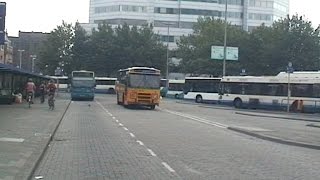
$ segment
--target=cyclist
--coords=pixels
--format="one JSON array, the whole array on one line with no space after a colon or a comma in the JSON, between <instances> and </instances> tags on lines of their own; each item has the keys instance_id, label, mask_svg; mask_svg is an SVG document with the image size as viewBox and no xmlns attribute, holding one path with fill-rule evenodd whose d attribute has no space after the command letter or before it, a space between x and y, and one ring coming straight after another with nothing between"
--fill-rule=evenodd
<instances>
[{"instance_id":1,"label":"cyclist","mask_svg":"<svg viewBox=\"0 0 320 180\"><path fill-rule=\"evenodd\" d=\"M30 78L29 78L27 83L26 85L27 99L30 93L31 97L31 103L33 104L34 95L36 90L36 88L35 84L34 84L32 79Z\"/></svg>"},{"instance_id":2,"label":"cyclist","mask_svg":"<svg viewBox=\"0 0 320 180\"><path fill-rule=\"evenodd\" d=\"M54 97L56 89L56 87L53 80L50 80L48 86L47 85L48 95L48 101L49 107L53 109L54 105Z\"/></svg>"}]
</instances>

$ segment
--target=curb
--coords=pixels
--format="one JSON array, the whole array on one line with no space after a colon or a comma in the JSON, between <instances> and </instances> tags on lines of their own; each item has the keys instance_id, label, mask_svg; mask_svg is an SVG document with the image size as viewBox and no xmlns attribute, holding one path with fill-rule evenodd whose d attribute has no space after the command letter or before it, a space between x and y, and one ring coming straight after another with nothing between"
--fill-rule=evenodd
<instances>
[{"instance_id":1,"label":"curb","mask_svg":"<svg viewBox=\"0 0 320 180\"><path fill-rule=\"evenodd\" d=\"M320 125L311 124L307 124L306 126L318 128L320 128Z\"/></svg>"},{"instance_id":2,"label":"curb","mask_svg":"<svg viewBox=\"0 0 320 180\"><path fill-rule=\"evenodd\" d=\"M254 114L239 112L235 112L235 114L244 115L258 117L265 117L272 118L281 119L296 120L304 121L313 122L320 122L319 120L309 119L300 118L294 117L285 117L273 116L258 114Z\"/></svg>"},{"instance_id":3,"label":"curb","mask_svg":"<svg viewBox=\"0 0 320 180\"><path fill-rule=\"evenodd\" d=\"M286 140L279 138L268 136L256 133L239 128L233 127L228 127L228 129L233 131L241 133L255 137L260 139L267 140L269 141L278 143L288 145L302 147L312 149L320 150L320 145L309 144L305 143L292 141Z\"/></svg>"},{"instance_id":4,"label":"curb","mask_svg":"<svg viewBox=\"0 0 320 180\"><path fill-rule=\"evenodd\" d=\"M71 103L71 101L69 101L69 102L59 121L55 128L54 129L53 133L52 133L48 139L48 140L45 144L45 146L43 150L41 152L33 166L27 178L25 179L28 180L32 180L33 178L34 173L36 169L39 165L45 154L45 153L47 150L51 141L52 141L55 134L63 119L67 111L68 110Z\"/></svg>"}]
</instances>

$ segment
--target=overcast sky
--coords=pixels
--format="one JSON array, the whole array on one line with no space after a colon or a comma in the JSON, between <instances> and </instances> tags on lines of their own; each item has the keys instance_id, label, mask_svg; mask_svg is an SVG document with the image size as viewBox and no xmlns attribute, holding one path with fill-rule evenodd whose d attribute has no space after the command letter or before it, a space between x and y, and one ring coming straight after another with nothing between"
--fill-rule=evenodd
<instances>
[{"instance_id":1,"label":"overcast sky","mask_svg":"<svg viewBox=\"0 0 320 180\"><path fill-rule=\"evenodd\" d=\"M62 20L65 20L66 22L73 23L77 21L82 22L88 22L89 10L89 0L0 0L7 3L6 30L7 29L10 36L17 36L19 30L24 31L34 31L49 32L57 26L61 24ZM298 13L300 15L304 15L310 20L311 20L315 28L320 22L320 15L319 10L320 4L320 0L290 0L290 14Z\"/></svg>"}]
</instances>

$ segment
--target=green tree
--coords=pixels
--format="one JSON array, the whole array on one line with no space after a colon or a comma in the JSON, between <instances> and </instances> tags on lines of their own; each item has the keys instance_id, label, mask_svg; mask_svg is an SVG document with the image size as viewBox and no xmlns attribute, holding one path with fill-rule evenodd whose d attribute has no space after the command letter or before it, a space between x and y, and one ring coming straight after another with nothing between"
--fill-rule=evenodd
<instances>
[{"instance_id":1,"label":"green tree","mask_svg":"<svg viewBox=\"0 0 320 180\"><path fill-rule=\"evenodd\" d=\"M217 76L222 74L222 60L211 60L211 46L214 45L219 46L223 46L224 42L224 21L219 19L215 19L210 17L205 18L199 18L197 23L193 27L194 32L191 35L182 37L178 44L177 56L182 59L181 65L181 69L187 73L198 74L209 74ZM227 37L227 45L230 46L240 47L241 46L242 43L248 39L247 33L238 27L228 24L227 29L228 36ZM227 67L227 73L231 74L240 73L240 66L239 62L228 62ZM240 49L240 56L242 53L241 48ZM241 58L239 61L241 62Z\"/></svg>"},{"instance_id":2,"label":"green tree","mask_svg":"<svg viewBox=\"0 0 320 180\"><path fill-rule=\"evenodd\" d=\"M47 41L44 44L43 48L40 52L40 57L41 61L37 64L40 69L45 69L47 75L48 74L54 74L54 70L58 67L62 67L65 71L66 73L70 73L72 65L71 64L72 60L72 56L73 34L74 36L73 28L72 24L67 24L67 23L63 21L62 24L52 31L48 37Z\"/></svg>"},{"instance_id":3,"label":"green tree","mask_svg":"<svg viewBox=\"0 0 320 180\"><path fill-rule=\"evenodd\" d=\"M74 27L74 33L72 51L72 63L71 61L72 66L72 70L75 70L86 69L87 66L89 66L91 58L92 52L91 46L89 46L90 42L89 41L89 37L86 33L86 32L81 26L78 22L77 22Z\"/></svg>"}]
</instances>

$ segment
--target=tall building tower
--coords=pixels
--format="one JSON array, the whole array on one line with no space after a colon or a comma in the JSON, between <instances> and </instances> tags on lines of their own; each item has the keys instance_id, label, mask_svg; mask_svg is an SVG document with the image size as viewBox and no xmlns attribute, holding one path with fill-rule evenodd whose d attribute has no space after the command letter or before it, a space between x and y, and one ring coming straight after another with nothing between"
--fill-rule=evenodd
<instances>
[{"instance_id":1,"label":"tall building tower","mask_svg":"<svg viewBox=\"0 0 320 180\"><path fill-rule=\"evenodd\" d=\"M192 27L199 17L211 16L216 18L220 18L224 19L225 11L225 0L90 0L89 20L89 24L81 24L88 31L96 27L98 23L105 22L111 25L117 25L125 23L129 25L140 25L148 23L152 23L154 26L154 31L159 34L162 40L165 41L169 40L171 49L175 46L174 42L178 40L180 36L192 33ZM272 25L273 21L277 20L286 16L289 12L289 0L228 0L228 11L227 13L228 21L242 28L247 31L250 31L263 23L268 26ZM169 39L167 38L168 32L169 28Z\"/></svg>"}]
</instances>

